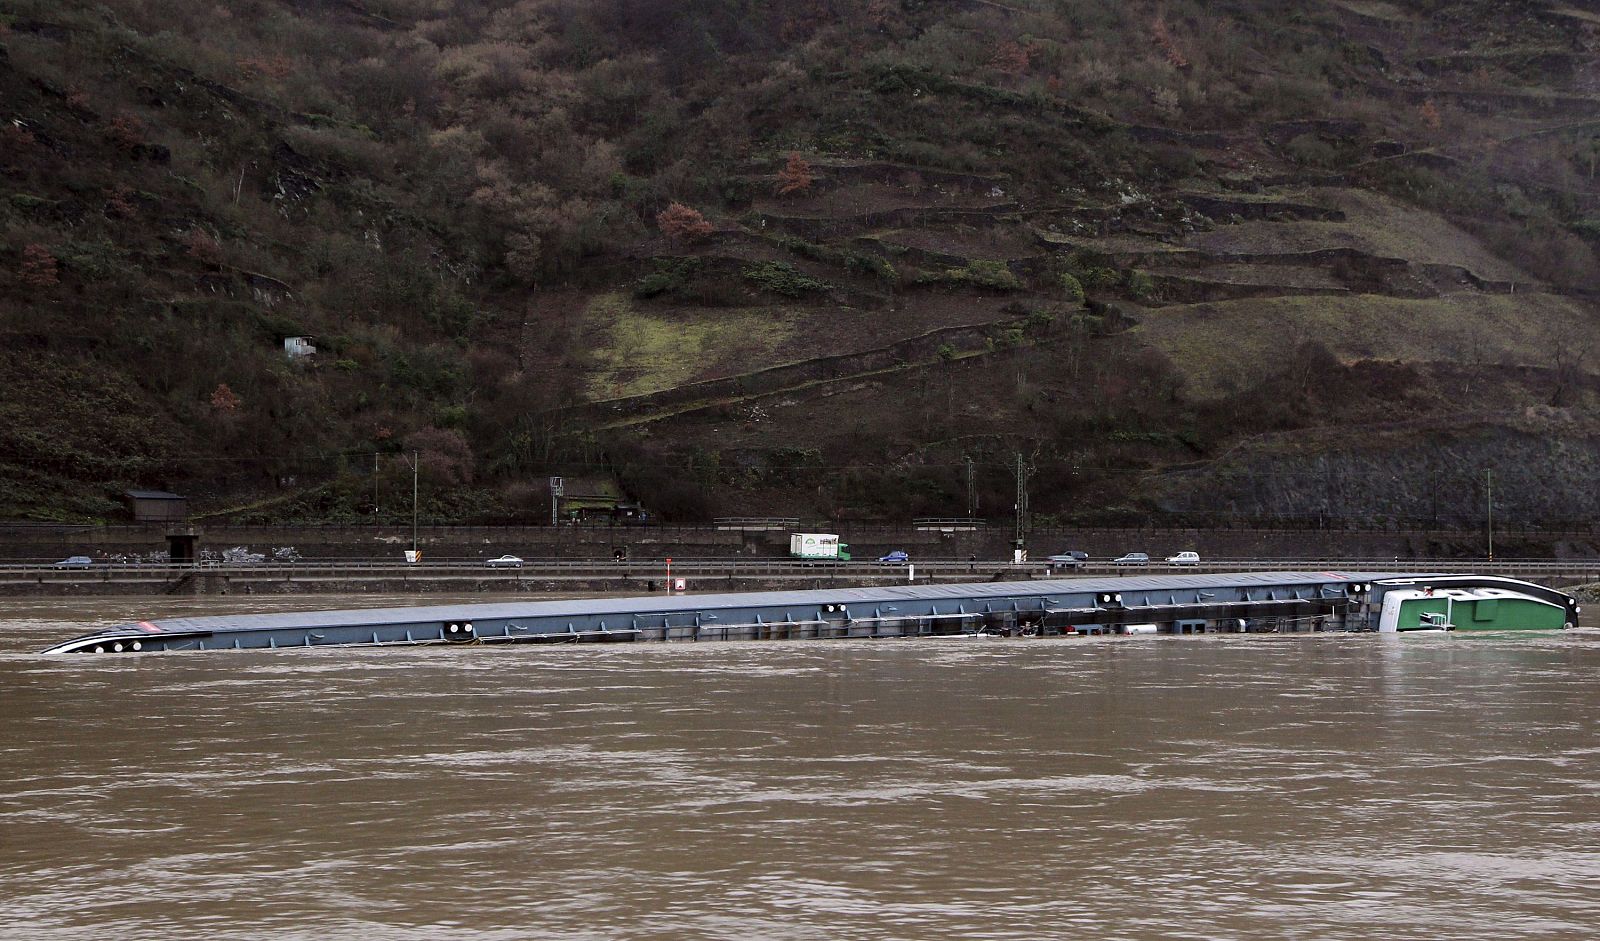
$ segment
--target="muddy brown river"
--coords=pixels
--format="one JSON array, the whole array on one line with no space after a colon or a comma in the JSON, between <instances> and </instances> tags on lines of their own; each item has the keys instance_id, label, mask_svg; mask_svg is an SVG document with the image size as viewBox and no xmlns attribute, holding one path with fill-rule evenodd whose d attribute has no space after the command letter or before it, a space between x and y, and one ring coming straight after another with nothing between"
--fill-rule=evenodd
<instances>
[{"instance_id":1,"label":"muddy brown river","mask_svg":"<svg viewBox=\"0 0 1600 941\"><path fill-rule=\"evenodd\" d=\"M1592 939L1600 935L1600 630L1517 636L1327 635L785 642L336 650L43 658L33 652L66 636L148 615L371 605L396 598L11 601L0 614L0 939L511 941L516 938L837 941L891 939Z\"/></svg>"}]
</instances>

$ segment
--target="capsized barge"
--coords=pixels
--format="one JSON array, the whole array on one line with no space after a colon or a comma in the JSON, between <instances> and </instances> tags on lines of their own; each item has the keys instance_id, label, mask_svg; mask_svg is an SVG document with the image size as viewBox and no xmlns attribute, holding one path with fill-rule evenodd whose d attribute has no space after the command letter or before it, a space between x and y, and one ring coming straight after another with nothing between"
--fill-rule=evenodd
<instances>
[{"instance_id":1,"label":"capsized barge","mask_svg":"<svg viewBox=\"0 0 1600 941\"><path fill-rule=\"evenodd\" d=\"M1064 636L1106 634L1337 631L1551 628L1576 626L1580 609L1574 598L1544 586L1493 576L1333 572L1169 575L691 595L673 595L154 619L98 631L51 646L44 653L120 654L133 652L530 643L940 637L983 635ZM1465 610L1451 592L1472 595L1471 618L1434 617L1441 610Z\"/></svg>"}]
</instances>

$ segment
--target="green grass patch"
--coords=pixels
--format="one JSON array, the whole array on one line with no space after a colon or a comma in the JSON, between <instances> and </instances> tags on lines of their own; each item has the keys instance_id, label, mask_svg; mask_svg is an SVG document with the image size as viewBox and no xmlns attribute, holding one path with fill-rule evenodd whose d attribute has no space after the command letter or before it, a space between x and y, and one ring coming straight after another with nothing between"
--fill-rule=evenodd
<instances>
[{"instance_id":1,"label":"green grass patch","mask_svg":"<svg viewBox=\"0 0 1600 941\"><path fill-rule=\"evenodd\" d=\"M763 308L739 308L698 313L694 320L640 311L620 292L595 297L585 311L590 347L588 352L595 365L586 387L593 400L640 394L666 389L722 372L744 372L771 364L774 352L794 331L786 312Z\"/></svg>"},{"instance_id":2,"label":"green grass patch","mask_svg":"<svg viewBox=\"0 0 1600 941\"><path fill-rule=\"evenodd\" d=\"M657 258L655 262L656 269L635 282L633 292L635 297L643 299L655 298L664 295L677 295L689 283L700 268L700 260L696 258Z\"/></svg>"},{"instance_id":3,"label":"green grass patch","mask_svg":"<svg viewBox=\"0 0 1600 941\"><path fill-rule=\"evenodd\" d=\"M1082 284L1076 276L1069 272L1063 272L1059 277L1059 282L1063 296L1069 303L1075 306L1080 306L1086 301L1086 295Z\"/></svg>"},{"instance_id":4,"label":"green grass patch","mask_svg":"<svg viewBox=\"0 0 1600 941\"><path fill-rule=\"evenodd\" d=\"M963 268L952 268L937 272L924 272L915 277L915 283L941 283L962 284L997 291L1014 291L1023 288L1023 282L1002 261L971 260Z\"/></svg>"},{"instance_id":5,"label":"green grass patch","mask_svg":"<svg viewBox=\"0 0 1600 941\"><path fill-rule=\"evenodd\" d=\"M14 193L9 196L9 202L18 209L29 211L55 205L55 201L24 193Z\"/></svg>"},{"instance_id":6,"label":"green grass patch","mask_svg":"<svg viewBox=\"0 0 1600 941\"><path fill-rule=\"evenodd\" d=\"M784 262L763 262L746 267L742 273L743 278L763 290L786 297L795 298L805 294L825 291L833 287L826 282L811 278L798 271L794 266Z\"/></svg>"},{"instance_id":7,"label":"green grass patch","mask_svg":"<svg viewBox=\"0 0 1600 941\"><path fill-rule=\"evenodd\" d=\"M1552 366L1558 345L1592 330L1590 316L1577 305L1556 295L1518 293L1514 295L1458 295L1445 298L1411 299L1376 296L1271 298L1169 307L1144 317L1137 333L1168 356L1185 379L1186 392L1197 398L1213 398L1252 385L1283 366L1284 357L1306 338L1316 338L1343 361L1363 359L1480 364L1486 369L1502 365Z\"/></svg>"},{"instance_id":8,"label":"green grass patch","mask_svg":"<svg viewBox=\"0 0 1600 941\"><path fill-rule=\"evenodd\" d=\"M873 254L856 252L834 248L793 237L779 238L779 244L787 250L801 257L840 267L853 273L868 274L888 283L894 283L897 277L895 269L886 259Z\"/></svg>"}]
</instances>

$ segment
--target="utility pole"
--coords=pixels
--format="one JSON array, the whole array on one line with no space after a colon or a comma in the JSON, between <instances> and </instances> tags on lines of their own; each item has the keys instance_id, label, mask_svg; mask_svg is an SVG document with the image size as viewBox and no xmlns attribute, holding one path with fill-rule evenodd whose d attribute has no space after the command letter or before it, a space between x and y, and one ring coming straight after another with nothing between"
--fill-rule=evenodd
<instances>
[{"instance_id":1,"label":"utility pole","mask_svg":"<svg viewBox=\"0 0 1600 941\"><path fill-rule=\"evenodd\" d=\"M965 459L966 473L967 519L975 519L977 506L975 486L974 460L968 455Z\"/></svg>"},{"instance_id":2,"label":"utility pole","mask_svg":"<svg viewBox=\"0 0 1600 941\"><path fill-rule=\"evenodd\" d=\"M413 512L412 541L412 555L414 559L418 546L418 471L420 464L419 452L415 450L408 461L402 452L401 457L409 465L413 472Z\"/></svg>"},{"instance_id":3,"label":"utility pole","mask_svg":"<svg viewBox=\"0 0 1600 941\"><path fill-rule=\"evenodd\" d=\"M1493 544L1493 508L1492 485L1492 470L1486 470L1487 521L1488 549L1488 561L1492 563L1494 559Z\"/></svg>"},{"instance_id":4,"label":"utility pole","mask_svg":"<svg viewBox=\"0 0 1600 941\"><path fill-rule=\"evenodd\" d=\"M379 490L380 482L380 474L379 470L380 453L374 452L374 519L375 525L379 523L380 519L380 494Z\"/></svg>"},{"instance_id":5,"label":"utility pole","mask_svg":"<svg viewBox=\"0 0 1600 941\"><path fill-rule=\"evenodd\" d=\"M1015 563L1025 561L1025 543L1028 520L1028 502L1027 471L1021 452L1016 452L1015 459L1016 487L1014 557Z\"/></svg>"}]
</instances>

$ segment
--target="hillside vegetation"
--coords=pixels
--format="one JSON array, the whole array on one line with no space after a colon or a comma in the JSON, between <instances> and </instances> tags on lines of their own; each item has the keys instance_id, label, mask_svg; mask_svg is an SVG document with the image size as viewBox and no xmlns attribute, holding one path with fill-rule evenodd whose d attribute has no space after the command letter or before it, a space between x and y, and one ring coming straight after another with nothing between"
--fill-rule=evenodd
<instances>
[{"instance_id":1,"label":"hillside vegetation","mask_svg":"<svg viewBox=\"0 0 1600 941\"><path fill-rule=\"evenodd\" d=\"M1508 522L1567 524L1600 515L1574 476L1595 463L1600 217L1600 2L1460 0L1134 0L260 0L205 6L138 0L3 0L0 25L0 517L116 519L121 488L159 485L191 494L201 512L251 521L409 516L409 452L420 452L426 515L436 520L535 521L548 516L545 475L580 477L681 521L728 515L903 518L1010 512L1017 456L1028 467L1034 514L1062 522L1462 522L1480 514L1482 470L1500 470ZM282 341L310 335L316 355L290 360Z\"/></svg>"}]
</instances>

